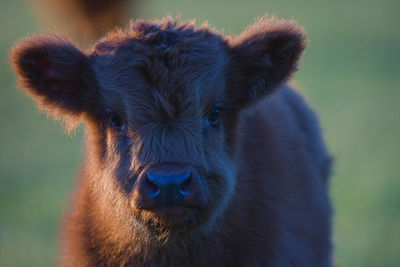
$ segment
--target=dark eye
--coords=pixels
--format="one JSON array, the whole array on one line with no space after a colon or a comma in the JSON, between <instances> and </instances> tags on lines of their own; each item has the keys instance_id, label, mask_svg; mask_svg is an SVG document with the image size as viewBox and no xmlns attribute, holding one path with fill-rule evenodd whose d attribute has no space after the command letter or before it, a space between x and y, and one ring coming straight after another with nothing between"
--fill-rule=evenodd
<instances>
[{"instance_id":1,"label":"dark eye","mask_svg":"<svg viewBox=\"0 0 400 267\"><path fill-rule=\"evenodd\" d=\"M117 115L113 113L112 112L109 116L109 120L111 127L117 130L122 130L124 127L124 123L121 118Z\"/></svg>"},{"instance_id":2,"label":"dark eye","mask_svg":"<svg viewBox=\"0 0 400 267\"><path fill-rule=\"evenodd\" d=\"M213 126L218 124L219 120L220 113L220 109L218 108L214 108L209 115L206 121L207 125L213 125Z\"/></svg>"}]
</instances>

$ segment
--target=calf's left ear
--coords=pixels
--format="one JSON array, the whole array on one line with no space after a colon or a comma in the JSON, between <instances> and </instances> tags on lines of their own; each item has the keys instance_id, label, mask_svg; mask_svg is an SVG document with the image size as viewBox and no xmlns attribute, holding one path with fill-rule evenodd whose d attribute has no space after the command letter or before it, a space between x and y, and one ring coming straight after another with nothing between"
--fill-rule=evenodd
<instances>
[{"instance_id":1,"label":"calf's left ear","mask_svg":"<svg viewBox=\"0 0 400 267\"><path fill-rule=\"evenodd\" d=\"M306 45L306 40L303 30L296 23L264 17L247 28L244 32L237 37L228 40L231 57L230 67L228 73L228 81L229 85L228 94L229 99L237 105L247 106L276 88L289 79L291 75L297 68L297 63Z\"/></svg>"},{"instance_id":2,"label":"calf's left ear","mask_svg":"<svg viewBox=\"0 0 400 267\"><path fill-rule=\"evenodd\" d=\"M89 61L89 57L63 38L53 35L46 35L44 36L34 36L26 38L17 43L10 53L10 57L13 70L19 78L19 86L33 98L42 109L57 117L63 117L68 119L89 110L92 105L97 102L97 91L95 87L95 80L91 66Z\"/></svg>"}]
</instances>

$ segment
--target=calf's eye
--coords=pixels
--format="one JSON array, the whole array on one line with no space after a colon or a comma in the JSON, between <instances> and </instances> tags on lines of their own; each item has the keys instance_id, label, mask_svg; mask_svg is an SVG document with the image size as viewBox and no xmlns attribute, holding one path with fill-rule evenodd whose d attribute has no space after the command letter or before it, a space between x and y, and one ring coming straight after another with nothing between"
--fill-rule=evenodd
<instances>
[{"instance_id":1,"label":"calf's eye","mask_svg":"<svg viewBox=\"0 0 400 267\"><path fill-rule=\"evenodd\" d=\"M207 125L212 125L214 126L218 124L219 120L220 113L220 109L218 108L214 108L209 115L206 121Z\"/></svg>"},{"instance_id":2,"label":"calf's eye","mask_svg":"<svg viewBox=\"0 0 400 267\"><path fill-rule=\"evenodd\" d=\"M121 130L123 129L125 125L123 121L119 116L114 113L111 113L109 116L109 120L111 127L117 130Z\"/></svg>"}]
</instances>

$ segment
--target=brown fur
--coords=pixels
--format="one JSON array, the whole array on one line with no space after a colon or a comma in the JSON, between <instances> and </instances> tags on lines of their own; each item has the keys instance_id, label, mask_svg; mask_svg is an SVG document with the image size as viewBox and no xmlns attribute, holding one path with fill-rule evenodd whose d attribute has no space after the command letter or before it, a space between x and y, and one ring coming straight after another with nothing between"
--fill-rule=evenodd
<instances>
[{"instance_id":1,"label":"brown fur","mask_svg":"<svg viewBox=\"0 0 400 267\"><path fill-rule=\"evenodd\" d=\"M304 34L295 23L263 17L238 37L224 37L204 25L197 29L192 22L180 23L169 18L156 22L138 21L125 31L115 30L95 44L89 55L80 52L65 40L57 37L31 37L20 42L10 54L14 70L20 78L20 86L36 99L40 106L56 116L62 116L68 121L85 121L87 128L87 154L84 173L76 189L70 209L65 218L62 234L62 264L69 266L325 266L331 266L330 221L331 213L327 190L327 177L329 173L329 161L315 116L296 92L283 84L297 68L297 62L305 46ZM187 164L198 174L203 193L207 200L203 206L192 209L174 223L152 211L131 207L138 178L152 166L160 163ZM212 126L206 123L208 115L216 107L221 107L220 123ZM120 130L110 127L109 114L117 114L127 126Z\"/></svg>"}]
</instances>

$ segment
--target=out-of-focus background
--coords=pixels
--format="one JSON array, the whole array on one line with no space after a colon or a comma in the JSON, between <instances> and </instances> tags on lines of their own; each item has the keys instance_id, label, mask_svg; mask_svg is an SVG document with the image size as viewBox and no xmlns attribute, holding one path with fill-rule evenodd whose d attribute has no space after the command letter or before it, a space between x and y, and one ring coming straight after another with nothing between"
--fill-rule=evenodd
<instances>
[{"instance_id":1,"label":"out-of-focus background","mask_svg":"<svg viewBox=\"0 0 400 267\"><path fill-rule=\"evenodd\" d=\"M149 0L136 2L131 11L136 17L151 18L161 18L167 14L180 15L182 19L196 18L199 23L207 20L211 25L227 34L238 34L257 17L269 13L287 19L293 19L306 28L310 42L294 82L319 114L328 145L335 159L335 165L331 182L331 196L335 207L334 225L335 261L338 266L400 266L400 42L400 2L395 0L338 0L334 1L280 0L227 0L223 1ZM15 78L8 63L8 52L16 40L47 28L36 16L30 4L20 0L2 0L0 4L0 197L0 266L54 266L57 262L57 235L60 222L82 160L83 127L79 128L76 134L69 137L63 133L60 123L49 120L35 108L33 101L16 88Z\"/></svg>"}]
</instances>

